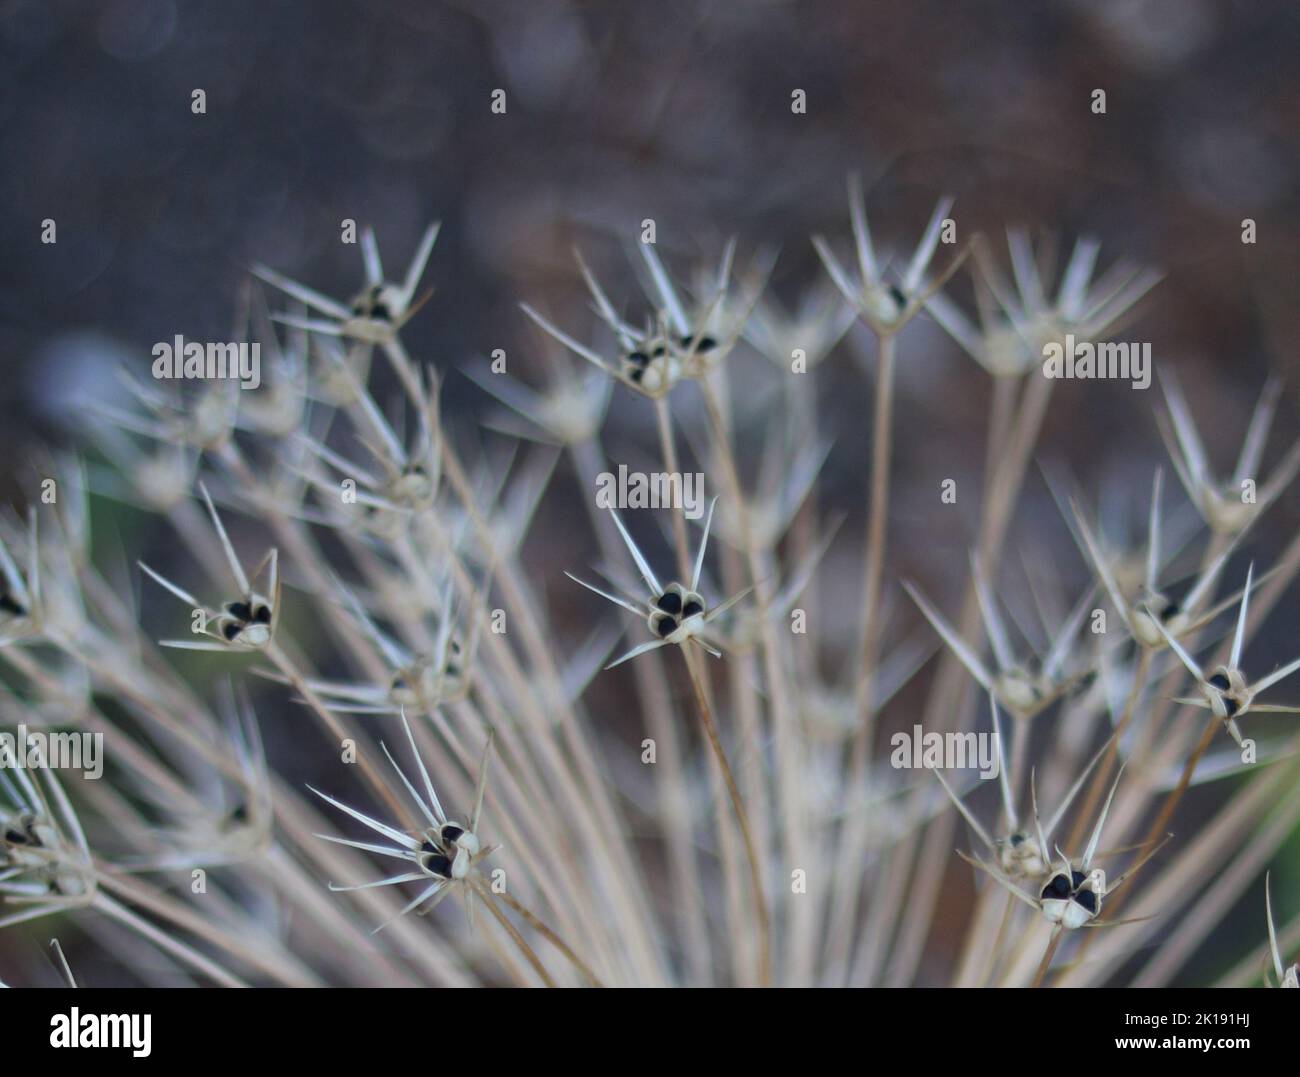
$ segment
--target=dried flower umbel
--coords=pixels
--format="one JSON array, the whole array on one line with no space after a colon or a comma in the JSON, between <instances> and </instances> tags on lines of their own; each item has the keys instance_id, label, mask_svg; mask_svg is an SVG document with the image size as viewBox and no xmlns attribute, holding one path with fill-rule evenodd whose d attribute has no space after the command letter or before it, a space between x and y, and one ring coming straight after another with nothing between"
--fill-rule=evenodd
<instances>
[{"instance_id":1,"label":"dried flower umbel","mask_svg":"<svg viewBox=\"0 0 1300 1077\"><path fill-rule=\"evenodd\" d=\"M1065 336L1103 340L1129 321L1156 276L1122 261L1098 273L1099 241L1074 242L1058 272L1050 240L1009 231L1005 272L944 199L899 260L883 253L913 225L867 214L854 189L851 264L818 242L827 273L766 290L768 254L742 268L731 244L692 274L643 245L631 291L582 267L598 337L572 337L536 316L500 325L511 373L480 361L469 373L500 404L476 432L470 407L442 416L442 376L404 350L437 228L404 237L416 255L400 281L385 277L372 231L361 232L365 279L353 300L341 303L263 270L289 300L273 317L252 283L238 294L234 338L260 341L268 361L261 390L132 383L130 408L99 408L94 459L38 469L57 478L55 499L0 515L0 724L104 733L109 761L102 783L46 772L4 774L0 920L64 915L134 982L301 985L1058 984L1170 983L1296 825L1297 733L1250 766L1226 736L1209 756L1176 699L1211 710L1202 738L1262 707L1240 657L1300 569L1300 545L1264 566L1262 505L1277 504L1295 469L1285 445L1243 516L1206 465L1222 431L1242 427L1250 481L1285 422L1275 386L1239 423L1228 391L1202 446L1174 386L1166 432L1183 486L1154 490L1135 550L1117 542L1108 499L1145 482L1151 465L1116 455L1096 515L1066 511L1082 561L1019 511L1043 432L1053 429L1052 380L1038 375L1041 349ZM977 478L973 546L962 604L930 574L938 541L890 552L885 537L910 533L919 487L891 487L894 435L912 463L947 449L921 422L892 427L895 363L916 339L939 374L965 350L990 374L988 444L956 446ZM673 514L671 572L631 541L632 521L591 497L615 447L621 460L676 474L698 469L722 496L698 522ZM886 725L971 737L991 696L1002 808L991 821L972 787L893 770L879 752ZM841 489L867 462L845 457L840 343L855 317L874 343L871 444L861 575L844 561L861 505ZM140 630L129 548L138 531L84 496L86 484L159 534L148 573L188 606L199 633L175 644L223 654L180 660ZM612 582L591 588L647 626L624 654L610 625L566 616L562 571L588 555L591 536ZM981 871L998 879L957 908L944 899L966 867L954 853L955 804L972 829ZM434 921L406 915L455 893L485 919L469 932L447 906ZM255 686L258 720L239 682L209 705L203 672L214 666ZM975 287L972 314L947 295L947 274L964 263ZM1221 658L1200 658L1230 608L1237 627ZM212 576L209 607L179 586L198 566ZM1172 830L1176 838L1138 885L1121 885ZM1123 623L1080 625L1102 592ZM376 348L398 374L401 392L383 396ZM1295 927L1271 928L1274 973ZM947 393L909 403L939 423ZM233 539L267 555L255 571L237 557ZM198 871L208 891L180 894L177 881ZM950 218L963 236L951 258L942 254ZM485 742L495 751L490 796L483 793ZM408 747L384 760L399 721ZM1123 395L1115 409L1146 408L1143 394ZM1178 812L1183 795L1205 798L1195 814ZM932 316L956 343L923 332ZM1123 932L1072 930L1120 921Z\"/></svg>"}]
</instances>

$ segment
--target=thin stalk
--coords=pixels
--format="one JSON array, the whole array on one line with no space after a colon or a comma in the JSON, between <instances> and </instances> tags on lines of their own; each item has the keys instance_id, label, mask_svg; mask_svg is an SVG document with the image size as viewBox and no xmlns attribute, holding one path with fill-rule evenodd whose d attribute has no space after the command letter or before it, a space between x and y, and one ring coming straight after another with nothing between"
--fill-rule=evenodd
<instances>
[{"instance_id":1,"label":"thin stalk","mask_svg":"<svg viewBox=\"0 0 1300 1077\"><path fill-rule=\"evenodd\" d=\"M549 941L563 954L594 987L601 988L605 986L588 966L556 933L524 906L506 892L502 892L498 897L519 915L535 930Z\"/></svg>"},{"instance_id":2,"label":"thin stalk","mask_svg":"<svg viewBox=\"0 0 1300 1077\"><path fill-rule=\"evenodd\" d=\"M690 657L682 652L691 679L699 714L711 747L722 772L742 836L749 864L753 899L757 921L759 945L759 986L770 986L772 981L770 925L757 854L752 838L749 822L736 780L728 763L712 713L708 703L700 675Z\"/></svg>"},{"instance_id":3,"label":"thin stalk","mask_svg":"<svg viewBox=\"0 0 1300 1077\"><path fill-rule=\"evenodd\" d=\"M1062 928L1058 925L1055 929L1039 965L1031 987L1036 988L1042 987L1062 937Z\"/></svg>"},{"instance_id":4,"label":"thin stalk","mask_svg":"<svg viewBox=\"0 0 1300 1077\"><path fill-rule=\"evenodd\" d=\"M251 986L244 981L230 973L197 951L173 939L108 896L101 893L94 898L93 907L138 933L163 950L212 980L221 986L238 988Z\"/></svg>"},{"instance_id":5,"label":"thin stalk","mask_svg":"<svg viewBox=\"0 0 1300 1077\"><path fill-rule=\"evenodd\" d=\"M308 685L296 666L274 640L265 648L265 652L275 666L289 681L295 690L299 692L327 731L340 746L347 739L358 740L357 734L346 729L338 717L331 712ZM377 772L365 752L357 750L356 760L361 774L397 820L401 820L404 829L414 831L420 829L418 821L409 807L398 798L388 783Z\"/></svg>"},{"instance_id":6,"label":"thin stalk","mask_svg":"<svg viewBox=\"0 0 1300 1077\"><path fill-rule=\"evenodd\" d=\"M1149 828L1139 848L1147 848L1163 836L1178 805L1190 785L1191 779L1201 759L1209 747L1222 724L1218 717L1211 717L1195 749L1186 762L1177 785L1166 798L1157 816ZM1130 891L1125 891L1111 899L1109 915L1113 918Z\"/></svg>"},{"instance_id":7,"label":"thin stalk","mask_svg":"<svg viewBox=\"0 0 1300 1077\"><path fill-rule=\"evenodd\" d=\"M1141 650L1132 686L1122 715L1114 730L1113 739L1090 783L1088 791L1080 807L1064 848L1077 848L1089 826L1089 820L1093 819L1105 789L1109 788L1111 771L1118 755L1120 741L1130 724L1150 670L1153 653L1152 649L1144 646Z\"/></svg>"},{"instance_id":8,"label":"thin stalk","mask_svg":"<svg viewBox=\"0 0 1300 1077\"><path fill-rule=\"evenodd\" d=\"M535 952L495 903L493 894L476 879L471 878L469 882L473 890L481 897L491 913L505 931L520 952L530 964L546 986L553 988L557 985L548 972Z\"/></svg>"},{"instance_id":9,"label":"thin stalk","mask_svg":"<svg viewBox=\"0 0 1300 1077\"><path fill-rule=\"evenodd\" d=\"M875 388L873 440L866 543L864 551L864 585L861 618L860 665L855 697L858 709L864 716L863 741L869 740L873 716L869 706L880 635L880 594L887 534L896 344L896 336L891 333L880 336Z\"/></svg>"}]
</instances>

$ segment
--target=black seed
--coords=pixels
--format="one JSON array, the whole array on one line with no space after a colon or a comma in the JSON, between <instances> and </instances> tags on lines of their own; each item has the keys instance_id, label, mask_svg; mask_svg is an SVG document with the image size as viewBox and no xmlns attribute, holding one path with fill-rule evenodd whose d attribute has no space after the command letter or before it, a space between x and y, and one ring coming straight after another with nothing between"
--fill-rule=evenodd
<instances>
[{"instance_id":1,"label":"black seed","mask_svg":"<svg viewBox=\"0 0 1300 1077\"><path fill-rule=\"evenodd\" d=\"M459 665L453 662L449 662L444 668L444 672L448 675L454 677L459 676L461 671Z\"/></svg>"},{"instance_id":2,"label":"black seed","mask_svg":"<svg viewBox=\"0 0 1300 1077\"><path fill-rule=\"evenodd\" d=\"M455 843L464 833L464 829L454 824L445 824L441 830L441 837L444 842L449 843Z\"/></svg>"},{"instance_id":3,"label":"black seed","mask_svg":"<svg viewBox=\"0 0 1300 1077\"><path fill-rule=\"evenodd\" d=\"M391 687L394 689L402 689L407 687L408 683L404 676L398 675L393 679Z\"/></svg>"},{"instance_id":4,"label":"black seed","mask_svg":"<svg viewBox=\"0 0 1300 1077\"><path fill-rule=\"evenodd\" d=\"M1077 871L1072 871L1073 887L1075 889L1079 888L1087 879L1086 875Z\"/></svg>"},{"instance_id":5,"label":"black seed","mask_svg":"<svg viewBox=\"0 0 1300 1077\"><path fill-rule=\"evenodd\" d=\"M462 649L460 644L457 641L453 640L450 642L450 646L453 653L460 654Z\"/></svg>"},{"instance_id":6,"label":"black seed","mask_svg":"<svg viewBox=\"0 0 1300 1077\"><path fill-rule=\"evenodd\" d=\"M648 355L643 352L637 351L632 353L628 357L629 361L639 366L644 366L648 364L650 360Z\"/></svg>"},{"instance_id":7,"label":"black seed","mask_svg":"<svg viewBox=\"0 0 1300 1077\"><path fill-rule=\"evenodd\" d=\"M1077 893L1072 897L1074 901L1089 912L1095 915L1097 910L1096 894L1090 890L1084 890Z\"/></svg>"},{"instance_id":8,"label":"black seed","mask_svg":"<svg viewBox=\"0 0 1300 1077\"><path fill-rule=\"evenodd\" d=\"M241 803L234 808L230 813L228 818L231 823L241 824L247 821L249 812L246 805Z\"/></svg>"},{"instance_id":9,"label":"black seed","mask_svg":"<svg viewBox=\"0 0 1300 1077\"><path fill-rule=\"evenodd\" d=\"M1224 702L1228 718L1235 716L1239 709L1239 704L1231 698L1225 697Z\"/></svg>"},{"instance_id":10,"label":"black seed","mask_svg":"<svg viewBox=\"0 0 1300 1077\"><path fill-rule=\"evenodd\" d=\"M233 622L227 622L222 628L222 634L229 643L236 638L242 630L242 626Z\"/></svg>"},{"instance_id":11,"label":"black seed","mask_svg":"<svg viewBox=\"0 0 1300 1077\"><path fill-rule=\"evenodd\" d=\"M371 310L370 317L376 320L391 321L392 317L388 307L383 303L376 303Z\"/></svg>"},{"instance_id":12,"label":"black seed","mask_svg":"<svg viewBox=\"0 0 1300 1077\"><path fill-rule=\"evenodd\" d=\"M258 623L267 624L271 623L271 610L265 605L259 605L256 609L253 616L253 620Z\"/></svg>"},{"instance_id":13,"label":"black seed","mask_svg":"<svg viewBox=\"0 0 1300 1077\"><path fill-rule=\"evenodd\" d=\"M682 607L682 600L680 595L675 592L665 592L658 600L656 604L659 609L667 613L675 615L681 611Z\"/></svg>"},{"instance_id":14,"label":"black seed","mask_svg":"<svg viewBox=\"0 0 1300 1077\"><path fill-rule=\"evenodd\" d=\"M0 610L16 616L22 616L26 614L26 609L18 602L6 593L0 594Z\"/></svg>"},{"instance_id":15,"label":"black seed","mask_svg":"<svg viewBox=\"0 0 1300 1077\"><path fill-rule=\"evenodd\" d=\"M225 610L234 617L242 621L246 622L252 619L252 611L249 604L241 601L228 603Z\"/></svg>"},{"instance_id":16,"label":"black seed","mask_svg":"<svg viewBox=\"0 0 1300 1077\"><path fill-rule=\"evenodd\" d=\"M630 379L636 383L640 383L642 380L644 371L640 367L630 372Z\"/></svg>"},{"instance_id":17,"label":"black seed","mask_svg":"<svg viewBox=\"0 0 1300 1077\"><path fill-rule=\"evenodd\" d=\"M1018 833L1011 836L1010 843L1013 847L1018 847L1024 843L1025 837Z\"/></svg>"},{"instance_id":18,"label":"black seed","mask_svg":"<svg viewBox=\"0 0 1300 1077\"><path fill-rule=\"evenodd\" d=\"M1212 686L1221 691L1226 691L1231 687L1228 679L1223 673L1217 673L1209 679L1208 683Z\"/></svg>"},{"instance_id":19,"label":"black seed","mask_svg":"<svg viewBox=\"0 0 1300 1077\"><path fill-rule=\"evenodd\" d=\"M1040 893L1040 899L1064 899L1070 896L1070 885L1065 875L1057 873L1049 882Z\"/></svg>"},{"instance_id":20,"label":"black seed","mask_svg":"<svg viewBox=\"0 0 1300 1077\"><path fill-rule=\"evenodd\" d=\"M652 351L652 356L655 358L663 357L666 353L666 347L663 345L657 345Z\"/></svg>"},{"instance_id":21,"label":"black seed","mask_svg":"<svg viewBox=\"0 0 1300 1077\"><path fill-rule=\"evenodd\" d=\"M433 842L427 840L421 844L421 851L430 854L438 854L440 850L438 848Z\"/></svg>"},{"instance_id":22,"label":"black seed","mask_svg":"<svg viewBox=\"0 0 1300 1077\"><path fill-rule=\"evenodd\" d=\"M716 341L712 338L708 336L702 336L696 340L693 336L683 336L680 340L680 345L683 349L690 348L694 340L694 346L691 350L698 355L713 350L716 346Z\"/></svg>"},{"instance_id":23,"label":"black seed","mask_svg":"<svg viewBox=\"0 0 1300 1077\"><path fill-rule=\"evenodd\" d=\"M433 874L446 878L451 878L451 860L446 856L439 853L428 855L424 863L425 870Z\"/></svg>"},{"instance_id":24,"label":"black seed","mask_svg":"<svg viewBox=\"0 0 1300 1077\"><path fill-rule=\"evenodd\" d=\"M361 302L358 302L353 305L352 310L353 316L362 317L365 315L365 304Z\"/></svg>"},{"instance_id":25,"label":"black seed","mask_svg":"<svg viewBox=\"0 0 1300 1077\"><path fill-rule=\"evenodd\" d=\"M889 286L889 293L900 308L906 306L907 302L906 296L898 285L894 284Z\"/></svg>"},{"instance_id":26,"label":"black seed","mask_svg":"<svg viewBox=\"0 0 1300 1077\"><path fill-rule=\"evenodd\" d=\"M1181 612L1181 608L1178 603L1171 601L1166 604L1160 614L1160 618L1162 622L1167 622Z\"/></svg>"},{"instance_id":27,"label":"black seed","mask_svg":"<svg viewBox=\"0 0 1300 1077\"><path fill-rule=\"evenodd\" d=\"M682 611L683 617L689 617L703 613L704 607L698 601L692 600L685 604Z\"/></svg>"},{"instance_id":28,"label":"black seed","mask_svg":"<svg viewBox=\"0 0 1300 1077\"><path fill-rule=\"evenodd\" d=\"M30 840L27 834L15 828L7 828L4 833L4 839L6 843L13 845L26 845L30 844Z\"/></svg>"},{"instance_id":29,"label":"black seed","mask_svg":"<svg viewBox=\"0 0 1300 1077\"><path fill-rule=\"evenodd\" d=\"M654 625L654 629L661 638L666 638L674 632L678 626L677 622L674 618L665 616Z\"/></svg>"}]
</instances>

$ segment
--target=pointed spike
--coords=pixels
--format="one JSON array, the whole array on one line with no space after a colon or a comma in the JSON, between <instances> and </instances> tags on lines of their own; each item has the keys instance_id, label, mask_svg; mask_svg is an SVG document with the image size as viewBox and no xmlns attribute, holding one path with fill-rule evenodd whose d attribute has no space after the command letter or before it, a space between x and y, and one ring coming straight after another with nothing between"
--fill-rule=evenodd
<instances>
[{"instance_id":1,"label":"pointed spike","mask_svg":"<svg viewBox=\"0 0 1300 1077\"><path fill-rule=\"evenodd\" d=\"M441 222L435 221L430 224L422 236L420 243L409 267L402 286L403 305L409 308L411 301L422 277L430 256L440 232Z\"/></svg>"},{"instance_id":2,"label":"pointed spike","mask_svg":"<svg viewBox=\"0 0 1300 1077\"><path fill-rule=\"evenodd\" d=\"M1202 669L1176 639L1168 632L1163 623L1156 614L1147 608L1148 614L1161 635L1188 671L1200 682L1204 682L1205 678Z\"/></svg>"},{"instance_id":3,"label":"pointed spike","mask_svg":"<svg viewBox=\"0 0 1300 1077\"><path fill-rule=\"evenodd\" d=\"M986 691L993 691L993 678L982 662L922 594L910 581L904 581L903 586L944 641Z\"/></svg>"},{"instance_id":4,"label":"pointed spike","mask_svg":"<svg viewBox=\"0 0 1300 1077\"><path fill-rule=\"evenodd\" d=\"M958 796L945 779L941 770L935 768L933 772L954 806L967 822L978 838L991 852L995 852L996 846L991 837Z\"/></svg>"},{"instance_id":5,"label":"pointed spike","mask_svg":"<svg viewBox=\"0 0 1300 1077\"><path fill-rule=\"evenodd\" d=\"M1248 612L1248 607L1253 571L1253 561L1249 566L1244 589L1242 595L1238 618L1231 649L1230 668L1235 670L1240 668L1241 657L1243 648Z\"/></svg>"},{"instance_id":6,"label":"pointed spike","mask_svg":"<svg viewBox=\"0 0 1300 1077\"><path fill-rule=\"evenodd\" d=\"M617 511L610 505L608 509L616 524L626 546L634 560L641 575L647 586L656 598L662 593L663 589L645 559L628 532Z\"/></svg>"},{"instance_id":7,"label":"pointed spike","mask_svg":"<svg viewBox=\"0 0 1300 1077\"><path fill-rule=\"evenodd\" d=\"M1160 563L1160 507L1162 488L1162 470L1157 467L1154 478L1149 520L1146 574L1146 584L1148 591L1158 592L1158 578Z\"/></svg>"},{"instance_id":8,"label":"pointed spike","mask_svg":"<svg viewBox=\"0 0 1300 1077\"><path fill-rule=\"evenodd\" d=\"M607 671L643 654L667 645L667 641L662 639L655 639L636 647L605 667Z\"/></svg>"},{"instance_id":9,"label":"pointed spike","mask_svg":"<svg viewBox=\"0 0 1300 1077\"><path fill-rule=\"evenodd\" d=\"M603 590L565 571L565 575L570 579L596 594L618 605L639 617L647 616L646 611L621 598Z\"/></svg>"},{"instance_id":10,"label":"pointed spike","mask_svg":"<svg viewBox=\"0 0 1300 1077\"><path fill-rule=\"evenodd\" d=\"M493 732L489 730L480 764L474 804L470 822L470 831L477 836L480 818L483 805L488 771L488 764L493 743Z\"/></svg>"},{"instance_id":11,"label":"pointed spike","mask_svg":"<svg viewBox=\"0 0 1300 1077\"><path fill-rule=\"evenodd\" d=\"M1010 785L1010 779L995 693L990 691L989 696L999 773L999 782L1004 812L1009 825L1013 831L1019 829L1019 822Z\"/></svg>"},{"instance_id":12,"label":"pointed spike","mask_svg":"<svg viewBox=\"0 0 1300 1077\"><path fill-rule=\"evenodd\" d=\"M403 708L401 712L401 720L413 755L416 761L426 791L431 805L439 823L445 822L447 816L440 803L428 772L416 747L413 734Z\"/></svg>"},{"instance_id":13,"label":"pointed spike","mask_svg":"<svg viewBox=\"0 0 1300 1077\"><path fill-rule=\"evenodd\" d=\"M1045 860L1049 858L1051 846L1048 844L1047 837L1042 828L1036 794L1036 768L1031 768L1031 804L1034 820L1036 833L1041 853Z\"/></svg>"},{"instance_id":14,"label":"pointed spike","mask_svg":"<svg viewBox=\"0 0 1300 1077\"><path fill-rule=\"evenodd\" d=\"M1275 971L1280 985L1284 977L1284 969L1277 937L1271 906L1270 881L1271 872L1266 872L1266 913L1271 954Z\"/></svg>"},{"instance_id":15,"label":"pointed spike","mask_svg":"<svg viewBox=\"0 0 1300 1077\"><path fill-rule=\"evenodd\" d=\"M1281 681L1300 668L1300 657L1270 674L1253 686L1254 693L1258 693Z\"/></svg>"},{"instance_id":16,"label":"pointed spike","mask_svg":"<svg viewBox=\"0 0 1300 1077\"><path fill-rule=\"evenodd\" d=\"M420 809L421 813L435 830L440 826L440 820L435 817L429 805L420 797L415 788L398 765L382 739L379 743L383 752L404 786Z\"/></svg>"},{"instance_id":17,"label":"pointed spike","mask_svg":"<svg viewBox=\"0 0 1300 1077\"><path fill-rule=\"evenodd\" d=\"M1082 861L1082 869L1086 874L1090 868L1116 791L1126 765L1122 763L1119 768L1104 806L1092 833Z\"/></svg>"},{"instance_id":18,"label":"pointed spike","mask_svg":"<svg viewBox=\"0 0 1300 1077\"><path fill-rule=\"evenodd\" d=\"M232 544L216 510L205 483L200 481L198 485L216 530L230 569L242 597L247 596L251 590L249 582L237 557Z\"/></svg>"},{"instance_id":19,"label":"pointed spike","mask_svg":"<svg viewBox=\"0 0 1300 1077\"><path fill-rule=\"evenodd\" d=\"M690 590L698 592L699 584L712 521L718 498L716 495L710 503L705 525L691 580Z\"/></svg>"},{"instance_id":20,"label":"pointed spike","mask_svg":"<svg viewBox=\"0 0 1300 1077\"><path fill-rule=\"evenodd\" d=\"M978 602L1000 671L1014 667L1014 657L1005 625L997 610L995 600L990 590L987 580L979 569L976 556L972 551L970 558L972 575Z\"/></svg>"}]
</instances>

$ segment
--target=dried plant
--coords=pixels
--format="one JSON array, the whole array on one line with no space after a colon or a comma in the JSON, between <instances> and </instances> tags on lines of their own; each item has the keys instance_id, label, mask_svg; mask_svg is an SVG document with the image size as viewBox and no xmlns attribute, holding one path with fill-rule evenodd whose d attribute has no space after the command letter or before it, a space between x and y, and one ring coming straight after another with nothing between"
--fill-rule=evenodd
<instances>
[{"instance_id":1,"label":"dried plant","mask_svg":"<svg viewBox=\"0 0 1300 1077\"><path fill-rule=\"evenodd\" d=\"M825 271L791 306L770 287L774 258L730 243L694 274L643 242L626 278L601 280L580 256L573 275L591 309L529 301L519 319L536 361L463 365L482 390L484 440L446 420L440 371L407 353L402 330L425 308L439 225L422 233L400 282L388 280L373 232L361 233L362 280L353 298L337 300L275 268L259 267L239 307L240 338L272 358L259 389L199 380L178 390L129 377L130 404L96 403L86 440L37 473L55 493L0 519L0 680L5 731L87 734L103 743L103 779L52 766L0 768L0 924L11 955L57 930L73 956L96 952L128 983L331 985L1067 985L1183 983L1187 966L1300 823L1297 707L1254 701L1300 663L1245 678L1242 652L1300 571L1300 539L1238 593L1215 596L1232 557L1269 555L1263 519L1300 468L1300 446L1284 452L1255 492L1281 387L1264 389L1230 483L1217 482L1178 383L1168 376L1158 421L1189 504L1171 514L1158 472L1135 547L1080 487L1060 495L1059 549L1036 548L1015 529L1054 391L1041 357L1063 343L1102 345L1136 318L1157 274L1121 261L1099 274L1100 243L1081 238L1056 276L1045 245L1011 229L1005 267L992 242L967 232L943 197L905 259L879 241L907 227L869 227L863 188L850 183L851 268L828 239L813 241ZM991 376L983 488L961 490L963 512L977 505L966 588L953 595L931 550L890 548L899 491L895 395L909 335L932 320ZM862 498L834 492L822 472L845 451L822 419L819 374L865 343L875 370L862 395L871 443ZM602 474L645 464L665 477L702 473L708 513L597 502ZM1260 983L1263 952L1279 982L1295 986L1300 919L1277 926L1267 893L1267 932L1222 983ZM116 500L147 516L151 580L184 605L162 604L99 526ZM972 780L945 757L916 771L910 735L952 745L994 744L992 781ZM905 492L936 532L964 527L937 474ZM565 573L596 563L609 585L579 582L622 613L567 585Z\"/></svg>"}]
</instances>

